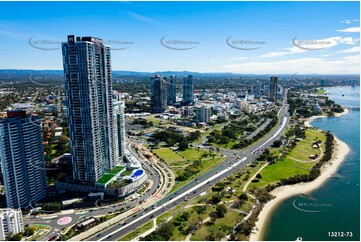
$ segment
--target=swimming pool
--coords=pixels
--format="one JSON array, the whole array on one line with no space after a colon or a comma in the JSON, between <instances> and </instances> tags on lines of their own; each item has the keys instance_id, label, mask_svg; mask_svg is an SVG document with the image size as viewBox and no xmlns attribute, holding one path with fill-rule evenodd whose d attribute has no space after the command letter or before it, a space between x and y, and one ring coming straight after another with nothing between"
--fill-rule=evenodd
<instances>
[{"instance_id":1,"label":"swimming pool","mask_svg":"<svg viewBox=\"0 0 361 242\"><path fill-rule=\"evenodd\" d=\"M135 171L131 174L130 178L134 180L136 180L143 176L144 175L144 171L143 169L139 169Z\"/></svg>"}]
</instances>

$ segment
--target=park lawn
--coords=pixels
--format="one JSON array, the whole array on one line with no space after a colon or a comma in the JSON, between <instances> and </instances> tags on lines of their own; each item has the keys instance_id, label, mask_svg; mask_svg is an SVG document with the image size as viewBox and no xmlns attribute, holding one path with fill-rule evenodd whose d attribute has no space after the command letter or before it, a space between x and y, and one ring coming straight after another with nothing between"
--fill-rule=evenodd
<instances>
[{"instance_id":1,"label":"park lawn","mask_svg":"<svg viewBox=\"0 0 361 242\"><path fill-rule=\"evenodd\" d=\"M181 151L178 153L185 157L189 160L194 161L200 159L201 159L202 155L206 153L209 153L205 150L198 150L194 148L189 148L184 151Z\"/></svg>"},{"instance_id":2,"label":"park lawn","mask_svg":"<svg viewBox=\"0 0 361 242\"><path fill-rule=\"evenodd\" d=\"M187 211L188 212L190 213L190 216L188 220L182 223L183 228L185 229L191 225L197 223L198 223L208 217L208 213L212 210L208 209L210 210L207 209L205 213L201 214L197 214L193 209L194 208L186 208L188 209L183 209L174 216L170 222L171 223L173 223L177 217L181 216L183 212ZM187 235L178 230L178 228L181 226L174 226L173 233L173 234L170 239L170 241L183 241L185 240ZM206 206L210 208L212 207L208 206Z\"/></svg>"},{"instance_id":3,"label":"park lawn","mask_svg":"<svg viewBox=\"0 0 361 242\"><path fill-rule=\"evenodd\" d=\"M168 163L184 161L186 161L185 159L178 154L174 152L174 151L169 148L162 148L158 149L154 149L153 152L153 153L157 154L160 158L164 159L165 162Z\"/></svg>"},{"instance_id":4,"label":"park lawn","mask_svg":"<svg viewBox=\"0 0 361 242\"><path fill-rule=\"evenodd\" d=\"M270 149L270 154L274 157L279 156L280 155L282 151L282 147L278 147L280 148L270 148L269 151Z\"/></svg>"},{"instance_id":5,"label":"park lawn","mask_svg":"<svg viewBox=\"0 0 361 242\"><path fill-rule=\"evenodd\" d=\"M312 129L308 129L304 132L306 133L306 138L298 142L297 143L296 147L292 150L288 156L288 157L303 161L312 161L309 157L310 155L315 154L320 155L320 151L321 150L312 148L312 142L316 140L320 140L323 142L321 146L321 147L324 151L325 147L324 143L326 139L324 134L322 132Z\"/></svg>"},{"instance_id":6,"label":"park lawn","mask_svg":"<svg viewBox=\"0 0 361 242\"><path fill-rule=\"evenodd\" d=\"M192 176L188 177L188 179L184 181L181 181L175 184L171 190L171 192L172 192L183 186L193 179L200 176L204 173L211 169L226 159L223 157L217 157L219 158L211 159L206 159L202 160L202 164L203 166L202 170L198 173L193 174Z\"/></svg>"},{"instance_id":7,"label":"park lawn","mask_svg":"<svg viewBox=\"0 0 361 242\"><path fill-rule=\"evenodd\" d=\"M319 89L314 93L319 94L320 94L324 95L327 91L328 90Z\"/></svg>"},{"instance_id":8,"label":"park lawn","mask_svg":"<svg viewBox=\"0 0 361 242\"><path fill-rule=\"evenodd\" d=\"M163 120L158 118L152 117L146 117L147 121L149 121L153 122L154 125L159 125L160 121L161 121Z\"/></svg>"},{"instance_id":9,"label":"park lawn","mask_svg":"<svg viewBox=\"0 0 361 242\"><path fill-rule=\"evenodd\" d=\"M168 218L169 219L172 215L171 212L167 211L169 212L166 212L156 218L157 227L158 225L159 227L159 224L166 222Z\"/></svg>"},{"instance_id":10,"label":"park lawn","mask_svg":"<svg viewBox=\"0 0 361 242\"><path fill-rule=\"evenodd\" d=\"M201 226L201 227L197 229L190 239L192 241L205 241L207 240L207 236L213 234L214 235L216 240L220 241L222 238L228 234L230 234L232 230L234 225L238 222L240 222L243 216L240 216L240 213L237 212L232 210L227 209L227 212L223 218L220 218L216 220L214 224L207 226L204 222Z\"/></svg>"},{"instance_id":11,"label":"park lawn","mask_svg":"<svg viewBox=\"0 0 361 242\"><path fill-rule=\"evenodd\" d=\"M262 188L270 184L276 183L282 179L288 178L296 175L309 174L310 170L315 163L316 162L299 163L301 162L294 161L288 158L286 158L278 161L274 164L266 166L260 173L262 177L259 182L253 183L255 182L250 183L247 189L248 190L254 187L258 188Z\"/></svg>"},{"instance_id":12,"label":"park lawn","mask_svg":"<svg viewBox=\"0 0 361 242\"><path fill-rule=\"evenodd\" d=\"M27 240L31 240L33 241L37 240L46 234L51 230L51 227L47 225L43 224L33 224L28 226L31 228L34 228L35 230L33 235L27 238ZM40 230L44 230L44 231L37 233Z\"/></svg>"},{"instance_id":13,"label":"park lawn","mask_svg":"<svg viewBox=\"0 0 361 242\"><path fill-rule=\"evenodd\" d=\"M153 228L154 224L153 225L153 220L152 220L147 223L135 230L134 230L125 236L124 236L117 241L130 241L140 235L144 233L152 228Z\"/></svg>"},{"instance_id":14,"label":"park lawn","mask_svg":"<svg viewBox=\"0 0 361 242\"><path fill-rule=\"evenodd\" d=\"M43 229L50 230L51 228L51 226L44 224L33 224L28 226L36 230Z\"/></svg>"}]
</instances>

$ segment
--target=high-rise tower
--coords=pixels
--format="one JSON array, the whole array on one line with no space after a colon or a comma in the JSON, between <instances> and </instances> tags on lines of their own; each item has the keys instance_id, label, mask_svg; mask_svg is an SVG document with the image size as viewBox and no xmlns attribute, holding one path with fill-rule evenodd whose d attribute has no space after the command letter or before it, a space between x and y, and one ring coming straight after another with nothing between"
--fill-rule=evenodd
<instances>
[{"instance_id":1,"label":"high-rise tower","mask_svg":"<svg viewBox=\"0 0 361 242\"><path fill-rule=\"evenodd\" d=\"M167 108L167 87L166 83L163 79L163 78L157 75L154 75L156 76L150 78L151 84L151 108L153 113L160 113L164 112Z\"/></svg>"},{"instance_id":2,"label":"high-rise tower","mask_svg":"<svg viewBox=\"0 0 361 242\"><path fill-rule=\"evenodd\" d=\"M33 202L37 202L46 196L46 177L44 153L44 148L42 142L42 132L39 117L29 115L24 111L9 111L6 118L0 120L0 152L1 170L3 175L6 194L7 208L23 208L27 207Z\"/></svg>"},{"instance_id":3,"label":"high-rise tower","mask_svg":"<svg viewBox=\"0 0 361 242\"><path fill-rule=\"evenodd\" d=\"M278 77L272 76L271 78L270 76L269 91L269 100L272 102L277 103L277 100L278 96L277 98L278 84Z\"/></svg>"},{"instance_id":4,"label":"high-rise tower","mask_svg":"<svg viewBox=\"0 0 361 242\"><path fill-rule=\"evenodd\" d=\"M176 103L176 85L177 85L175 76L173 75L171 75L167 80L167 103L171 105Z\"/></svg>"},{"instance_id":5,"label":"high-rise tower","mask_svg":"<svg viewBox=\"0 0 361 242\"><path fill-rule=\"evenodd\" d=\"M194 86L193 75L188 75L187 77L183 78L183 90L182 94L183 98L183 105L193 105L194 103Z\"/></svg>"},{"instance_id":6,"label":"high-rise tower","mask_svg":"<svg viewBox=\"0 0 361 242\"><path fill-rule=\"evenodd\" d=\"M67 100L67 105L69 113L68 118L74 180L92 183L96 182L102 175L102 174L115 166L117 162L115 139L115 131L112 96L111 52L110 47L103 44L102 40L94 37L76 37L73 35L68 35L68 41L62 44L65 85Z\"/></svg>"}]
</instances>

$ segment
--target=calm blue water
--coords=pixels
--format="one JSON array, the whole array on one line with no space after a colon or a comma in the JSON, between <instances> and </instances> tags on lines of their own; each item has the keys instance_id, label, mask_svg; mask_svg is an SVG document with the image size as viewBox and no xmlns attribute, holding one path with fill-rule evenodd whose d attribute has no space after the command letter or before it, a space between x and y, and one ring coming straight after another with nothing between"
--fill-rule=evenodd
<instances>
[{"instance_id":1,"label":"calm blue water","mask_svg":"<svg viewBox=\"0 0 361 242\"><path fill-rule=\"evenodd\" d=\"M276 208L268 222L264 235L264 240L294 240L300 236L304 240L360 240L360 111L352 111L348 114L341 117L318 119L311 123L314 126L324 130L329 130L337 137L348 144L351 149L343 164L335 175L331 178L320 188L314 191L307 196L296 196L286 200ZM329 92L330 98L339 104L349 107L360 107L360 87L334 87L332 88L326 88ZM344 232L344 237L330 237L328 232ZM347 237L347 232L352 232L353 237Z\"/></svg>"}]
</instances>

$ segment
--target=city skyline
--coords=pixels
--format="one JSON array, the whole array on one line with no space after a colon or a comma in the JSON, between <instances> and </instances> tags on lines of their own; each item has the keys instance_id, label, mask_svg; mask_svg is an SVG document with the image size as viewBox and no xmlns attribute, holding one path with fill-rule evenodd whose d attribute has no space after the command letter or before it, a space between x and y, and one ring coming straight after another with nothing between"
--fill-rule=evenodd
<instances>
[{"instance_id":1,"label":"city skyline","mask_svg":"<svg viewBox=\"0 0 361 242\"><path fill-rule=\"evenodd\" d=\"M5 69L61 69L60 44L68 33L85 36L90 35L102 38L112 47L113 69L153 72L171 70L178 71L219 72L231 72L245 74L291 74L296 72L304 74L359 74L359 68L359 3L355 2L227 2L161 2L149 3L141 2L81 3L58 2L48 3L24 3L25 8L18 8L16 3L0 3L7 12L3 13L0 22L1 50L4 57L0 66ZM174 44L174 40L187 42L185 44ZM72 25L69 24L67 16L71 16ZM104 9L103 13L94 9ZM92 23L84 26L82 22ZM282 67L287 64L287 71Z\"/></svg>"},{"instance_id":2,"label":"city skyline","mask_svg":"<svg viewBox=\"0 0 361 242\"><path fill-rule=\"evenodd\" d=\"M0 2L0 77L0 239L10 241L300 241L360 240L360 219L358 215L360 194L360 2L319 2L259 1L251 2L242 1L160 2L98 2Z\"/></svg>"}]
</instances>

